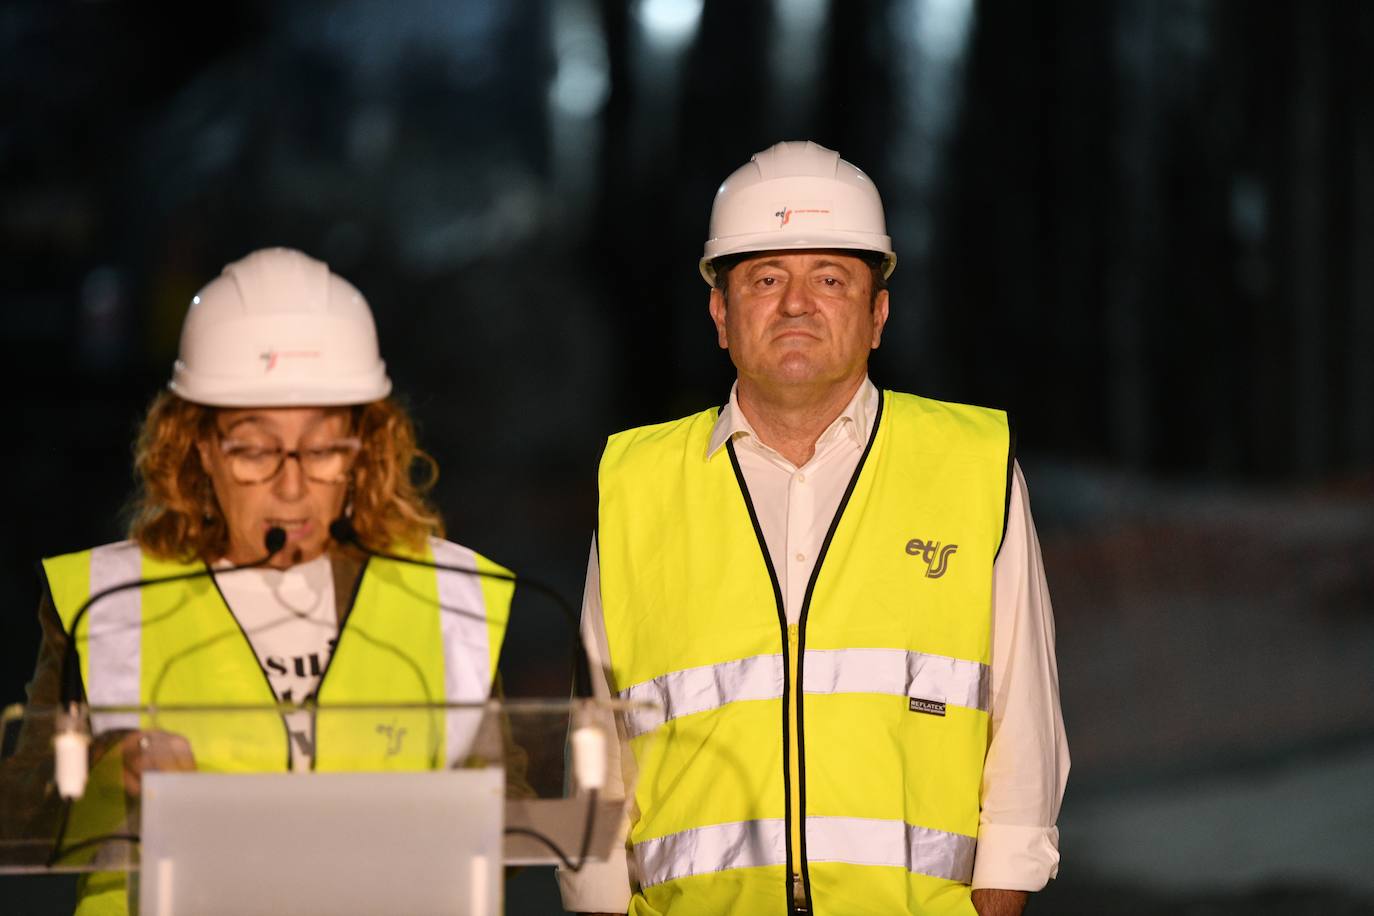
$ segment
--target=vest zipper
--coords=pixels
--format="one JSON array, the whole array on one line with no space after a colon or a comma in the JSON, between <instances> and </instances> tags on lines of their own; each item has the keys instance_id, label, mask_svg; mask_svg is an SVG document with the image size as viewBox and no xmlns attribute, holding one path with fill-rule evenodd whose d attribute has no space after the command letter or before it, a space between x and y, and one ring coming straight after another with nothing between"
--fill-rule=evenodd
<instances>
[{"instance_id":1,"label":"vest zipper","mask_svg":"<svg viewBox=\"0 0 1374 916\"><path fill-rule=\"evenodd\" d=\"M789 698L784 698L786 713L789 719L788 737L790 746L787 751L789 795L788 801L789 843L792 849L800 850L804 849L802 837L804 822L801 806L800 750L797 739L799 703L792 703ZM787 641L786 657L787 667L787 683L794 685L795 693L800 694L800 686L797 679L799 656L800 627L796 624L789 624L786 629ZM798 889L804 889L800 856L796 856L789 882L793 904L798 902Z\"/></svg>"},{"instance_id":2,"label":"vest zipper","mask_svg":"<svg viewBox=\"0 0 1374 916\"><path fill-rule=\"evenodd\" d=\"M785 857L785 880L786 912L791 916L800 913L814 913L806 856L805 819L804 721L801 682L804 673L805 627L818 576L836 531L874 444L882 420L884 397L880 389L878 405L870 435L825 536L809 580L797 624L788 624L778 577L732 441L727 439L726 448L770 577L781 631L782 647L786 661L782 699L786 850ZM799 879L805 903L799 905L794 887Z\"/></svg>"},{"instance_id":3,"label":"vest zipper","mask_svg":"<svg viewBox=\"0 0 1374 916\"><path fill-rule=\"evenodd\" d=\"M732 441L727 439L726 448L731 464L762 554L762 558L770 579L780 631L782 653L787 663L783 672L784 681L781 699L782 707L781 725L783 758L785 834L785 874L783 892L787 915L795 914L794 879L794 863L799 861L793 850L797 848L792 838L795 824L793 809L794 794L793 787L794 754L792 737L795 733L793 705L791 697L796 654L794 638L797 634L797 628L788 624L780 584Z\"/></svg>"},{"instance_id":4,"label":"vest zipper","mask_svg":"<svg viewBox=\"0 0 1374 916\"><path fill-rule=\"evenodd\" d=\"M806 786L803 690L806 630L812 600L821 570L838 527L876 440L883 414L884 397L881 389L871 432L851 478L841 498L816 558L815 564L808 582L795 631L796 641L794 650L795 666L792 683L796 685L794 708L794 734L796 768L795 789L798 813L796 819L800 824L794 841L797 851L798 869L804 893L804 906L798 907L798 911L810 914L815 912L811 889L805 837Z\"/></svg>"},{"instance_id":5,"label":"vest zipper","mask_svg":"<svg viewBox=\"0 0 1374 916\"><path fill-rule=\"evenodd\" d=\"M822 542L801 607L800 621L789 624L778 578L754 505L733 441L725 440L725 448L745 503L774 593L783 652L787 665L783 672L782 697L783 791L787 792L785 825L787 840L785 889L788 915L816 912L811 900L811 876L807 870L807 770L804 756L807 745L802 738L804 723L801 701L802 662L807 651L807 616L820 571L840 522L868 458L882 422L882 392L878 390L878 410L872 418L872 430L853 474ZM800 902L796 888L799 881L801 886Z\"/></svg>"}]
</instances>

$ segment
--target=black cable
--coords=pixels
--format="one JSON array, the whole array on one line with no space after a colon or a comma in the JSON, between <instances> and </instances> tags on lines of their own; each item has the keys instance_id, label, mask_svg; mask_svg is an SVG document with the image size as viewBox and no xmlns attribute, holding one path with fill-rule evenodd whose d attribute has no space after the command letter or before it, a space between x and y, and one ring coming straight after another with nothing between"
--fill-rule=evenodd
<instances>
[{"instance_id":1,"label":"black cable","mask_svg":"<svg viewBox=\"0 0 1374 916\"><path fill-rule=\"evenodd\" d=\"M94 605L110 595L130 589L222 574L265 566L284 548L287 538L285 530L274 525L266 533L264 540L266 555L258 560L216 571L209 567L165 577L143 578L114 585L101 590L90 596L77 611L69 628L70 635L61 670L61 706L68 709L77 702L81 689L79 652L77 648L79 624Z\"/></svg>"},{"instance_id":2,"label":"black cable","mask_svg":"<svg viewBox=\"0 0 1374 916\"><path fill-rule=\"evenodd\" d=\"M592 788L588 793L589 800L587 816L585 820L582 842L577 863L573 863L555 841L543 834L530 828L518 827L508 827L503 830L505 834L527 836L543 844L559 859L565 869L573 873L579 872L586 863L594 831L595 811L598 799L598 790Z\"/></svg>"},{"instance_id":3,"label":"black cable","mask_svg":"<svg viewBox=\"0 0 1374 916\"><path fill-rule=\"evenodd\" d=\"M143 578L107 587L90 596L78 609L69 628L69 637L60 672L61 707L74 717L77 713L76 705L81 694L80 657L77 646L79 623L98 602L111 595L125 590L216 575L265 566L283 549L287 541L286 530L274 525L266 533L264 539L265 556L251 563L236 565L218 571L207 568L165 577ZM62 849L70 816L73 799L64 799L62 812L48 863L49 867L75 849L112 839L126 839L131 836L137 841L137 835L113 834L85 841L67 850Z\"/></svg>"},{"instance_id":4,"label":"black cable","mask_svg":"<svg viewBox=\"0 0 1374 916\"><path fill-rule=\"evenodd\" d=\"M582 639L578 614L564 596L551 586L526 576L440 563L374 549L361 541L350 519L345 515L330 523L329 532L334 541L341 545L350 545L369 556L424 568L467 574L483 578L510 582L518 586L524 586L549 598L564 616L572 632L574 645L579 649L573 653L574 681L574 695L583 698L592 698L589 653Z\"/></svg>"},{"instance_id":5,"label":"black cable","mask_svg":"<svg viewBox=\"0 0 1374 916\"><path fill-rule=\"evenodd\" d=\"M552 587L524 576L437 563L372 549L361 543L350 521L345 516L330 525L330 535L339 544L350 544L365 553L383 559L421 567L461 573L523 585L550 598L564 615L573 631L575 643L582 651L574 653L576 694L590 696L590 668L588 654L582 642L578 616L566 599ZM90 607L109 594L137 586L182 580L215 573L209 570L199 571L153 580L141 580L110 587L95 594L79 609L73 620L68 655L64 660L63 680L66 705L75 703L79 681L79 660L75 646L77 626ZM568 871L576 873L585 865L594 833L598 792L595 788L588 793L588 805L580 850L575 864L555 841L532 828L510 827L504 829L505 834L528 836L548 848ZM73 800L65 799L48 867L82 849L113 841L141 842L138 834L107 834L84 840L66 848L62 848ZM223 571L233 571L265 565L283 546L284 532L274 527L269 533L267 542L268 556L254 563Z\"/></svg>"},{"instance_id":6,"label":"black cable","mask_svg":"<svg viewBox=\"0 0 1374 916\"><path fill-rule=\"evenodd\" d=\"M47 863L47 867L51 868L63 859L74 853L89 847L97 846L108 842L119 841L125 841L137 844L141 842L141 838L138 834L124 833L113 833L98 836L81 841L63 849L55 848Z\"/></svg>"},{"instance_id":7,"label":"black cable","mask_svg":"<svg viewBox=\"0 0 1374 916\"><path fill-rule=\"evenodd\" d=\"M61 846L65 836L73 800L64 798L59 819L58 827L55 833L54 844L50 852L46 865L50 868L63 857Z\"/></svg>"}]
</instances>

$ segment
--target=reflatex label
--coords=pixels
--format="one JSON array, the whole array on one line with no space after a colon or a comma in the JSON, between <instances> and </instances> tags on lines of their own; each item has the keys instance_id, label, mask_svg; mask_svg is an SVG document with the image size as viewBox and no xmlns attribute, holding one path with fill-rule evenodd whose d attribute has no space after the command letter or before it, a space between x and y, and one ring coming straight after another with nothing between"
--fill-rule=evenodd
<instances>
[{"instance_id":1,"label":"reflatex label","mask_svg":"<svg viewBox=\"0 0 1374 916\"><path fill-rule=\"evenodd\" d=\"M943 702L923 699L922 698L909 698L909 710L913 712L918 712L942 717L946 715L946 704Z\"/></svg>"}]
</instances>

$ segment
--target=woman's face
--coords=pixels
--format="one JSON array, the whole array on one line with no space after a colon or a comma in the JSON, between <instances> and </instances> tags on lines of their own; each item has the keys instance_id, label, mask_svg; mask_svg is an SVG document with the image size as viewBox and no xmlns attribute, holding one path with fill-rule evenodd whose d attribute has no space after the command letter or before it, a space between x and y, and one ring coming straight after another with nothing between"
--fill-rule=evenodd
<instances>
[{"instance_id":1,"label":"woman's face","mask_svg":"<svg viewBox=\"0 0 1374 916\"><path fill-rule=\"evenodd\" d=\"M253 562L265 555L265 534L274 526L286 531L287 544L270 563L281 568L319 558L329 540L329 524L342 513L358 441L350 436L350 410L341 408L254 408L217 410L213 437L198 444L201 463L212 482L214 493L227 522L230 545L225 558L236 564Z\"/></svg>"}]
</instances>

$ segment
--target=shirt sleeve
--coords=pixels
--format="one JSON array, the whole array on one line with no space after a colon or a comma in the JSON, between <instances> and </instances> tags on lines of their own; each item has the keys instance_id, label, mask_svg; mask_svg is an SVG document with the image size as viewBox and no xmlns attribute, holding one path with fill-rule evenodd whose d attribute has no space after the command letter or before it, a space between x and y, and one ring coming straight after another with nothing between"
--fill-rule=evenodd
<instances>
[{"instance_id":1,"label":"shirt sleeve","mask_svg":"<svg viewBox=\"0 0 1374 916\"><path fill-rule=\"evenodd\" d=\"M621 827L622 843L615 847L604 863L587 863L577 874L558 868L558 878L564 910L577 913L626 913L631 896L628 860L623 840L628 830L628 817ZM592 539L583 602L581 627L582 639L588 653L592 691L597 699L611 699L608 644L601 607L599 581L599 564L596 542ZM627 752L624 735L619 731L614 716L602 712L599 717L602 728L616 739L608 742L608 768L604 795L608 797L622 796L631 775L625 768L633 768L633 755Z\"/></svg>"},{"instance_id":2,"label":"shirt sleeve","mask_svg":"<svg viewBox=\"0 0 1374 916\"><path fill-rule=\"evenodd\" d=\"M1070 763L1059 697L1053 614L1024 479L1018 464L1013 471L1006 532L993 572L991 707L989 745L983 773L980 825L972 887L1038 891L1057 874L1059 859L1057 822Z\"/></svg>"}]
</instances>

